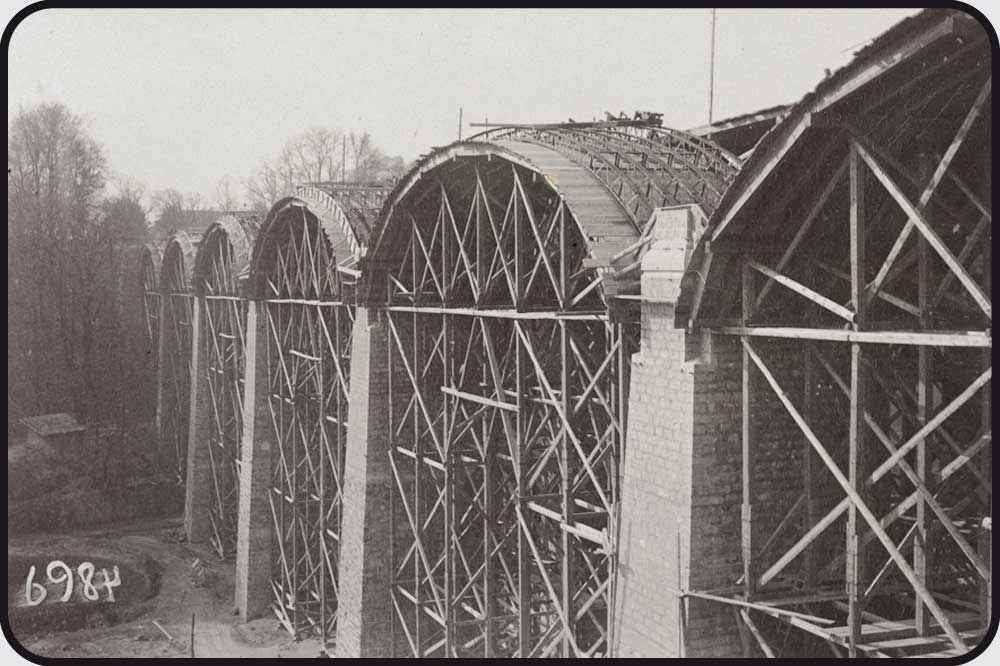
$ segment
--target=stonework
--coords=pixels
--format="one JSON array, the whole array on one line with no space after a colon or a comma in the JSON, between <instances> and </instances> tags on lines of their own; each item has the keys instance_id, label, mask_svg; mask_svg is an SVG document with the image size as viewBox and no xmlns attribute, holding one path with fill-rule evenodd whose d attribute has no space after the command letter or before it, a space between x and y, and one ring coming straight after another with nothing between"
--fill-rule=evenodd
<instances>
[{"instance_id":1,"label":"stonework","mask_svg":"<svg viewBox=\"0 0 1000 666\"><path fill-rule=\"evenodd\" d=\"M241 454L236 565L236 606L242 620L246 621L264 615L272 596L270 583L271 571L272 524L268 495L271 481L272 455L276 448L268 403L267 334L267 319L264 302L251 300L248 304L246 328L246 349L253 352L247 354L245 369L244 421Z\"/></svg>"},{"instance_id":2,"label":"stonework","mask_svg":"<svg viewBox=\"0 0 1000 666\"><path fill-rule=\"evenodd\" d=\"M392 612L390 592L391 566L388 540L391 527L391 515L389 507L392 478L388 456L388 421L384 413L388 390L388 373L384 360L387 354L387 334L384 322L371 322L367 308L356 309L351 356L351 415L348 426L344 476L344 509L340 545L336 657L392 657Z\"/></svg>"},{"instance_id":3,"label":"stonework","mask_svg":"<svg viewBox=\"0 0 1000 666\"><path fill-rule=\"evenodd\" d=\"M205 541L210 538L211 468L208 446L210 422L209 413L210 407L208 379L205 367L208 357L207 337L201 327L205 311L204 295L196 298L193 308L190 407L186 484L185 489L186 496L184 522L185 533L189 542Z\"/></svg>"},{"instance_id":4,"label":"stonework","mask_svg":"<svg viewBox=\"0 0 1000 666\"><path fill-rule=\"evenodd\" d=\"M655 213L654 242L642 261L642 348L632 359L627 440L623 463L622 518L613 654L622 657L730 657L743 655L733 608L708 601L681 597L681 591L730 587L741 574L741 351L739 338L704 334L675 327L674 310L681 293L680 283L698 235L698 210L672 209ZM757 511L766 505L775 522L780 520L802 447L793 424L784 424L781 405L763 390L757 392L753 421L769 420L770 442L762 446L753 472L757 483Z\"/></svg>"}]
</instances>

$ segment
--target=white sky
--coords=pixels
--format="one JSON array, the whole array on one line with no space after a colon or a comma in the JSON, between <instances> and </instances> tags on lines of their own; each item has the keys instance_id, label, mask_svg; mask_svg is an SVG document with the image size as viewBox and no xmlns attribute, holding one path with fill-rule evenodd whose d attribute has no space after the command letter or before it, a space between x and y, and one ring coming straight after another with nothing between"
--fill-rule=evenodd
<instances>
[{"instance_id":1,"label":"white sky","mask_svg":"<svg viewBox=\"0 0 1000 666\"><path fill-rule=\"evenodd\" d=\"M238 179L250 175L263 159L272 157L288 139L312 126L367 129L385 151L409 159L456 139L459 107L463 107L465 121L546 122L602 118L604 111L660 110L668 127L689 128L707 122L710 18L709 9L669 10L139 10L49 9L30 15L14 32L8 56L8 121L17 110L44 101L60 101L85 119L116 172L139 180L151 190L172 187L210 197L223 175ZM843 66L859 46L916 10L753 10L719 9L717 25L715 119L798 100L821 80L825 69ZM464 136L479 130L464 127Z\"/></svg>"}]
</instances>

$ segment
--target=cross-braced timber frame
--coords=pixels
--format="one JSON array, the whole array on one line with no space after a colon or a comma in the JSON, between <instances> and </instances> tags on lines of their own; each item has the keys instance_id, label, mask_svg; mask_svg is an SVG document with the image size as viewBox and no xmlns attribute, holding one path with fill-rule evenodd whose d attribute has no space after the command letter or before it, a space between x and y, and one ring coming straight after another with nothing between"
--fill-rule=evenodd
<instances>
[{"instance_id":1,"label":"cross-braced timber frame","mask_svg":"<svg viewBox=\"0 0 1000 666\"><path fill-rule=\"evenodd\" d=\"M394 653L415 656L607 656L613 604L620 464L625 433L629 357L637 341L634 327L611 317L607 298L621 286L610 279L610 258L640 241L648 218L656 206L700 202L712 209L733 170L718 147L673 131L650 129L504 129L491 131L429 155L402 181L388 200L369 261L372 303L384 298L389 338L389 455L393 476L392 515L409 527L392 533L391 552Z\"/></svg>"},{"instance_id":2,"label":"cross-braced timber frame","mask_svg":"<svg viewBox=\"0 0 1000 666\"><path fill-rule=\"evenodd\" d=\"M157 405L158 432L161 454L176 477L178 483L183 485L186 471L190 403L191 357L191 332L193 312L193 296L190 290L197 244L182 230L174 235L165 248L159 276L158 394Z\"/></svg>"},{"instance_id":3,"label":"cross-braced timber frame","mask_svg":"<svg viewBox=\"0 0 1000 666\"><path fill-rule=\"evenodd\" d=\"M160 254L154 246L147 245L142 248L140 255L140 271L142 283L143 312L145 325L146 340L150 354L155 364L158 350L160 295L158 273L160 262Z\"/></svg>"},{"instance_id":4,"label":"cross-braced timber frame","mask_svg":"<svg viewBox=\"0 0 1000 666\"><path fill-rule=\"evenodd\" d=\"M198 370L206 374L207 395L199 395L198 399L207 401L207 438L194 445L207 447L211 481L209 511L210 541L221 559L229 559L235 552L238 508L240 450L243 425L244 370L246 351L246 305L242 285L248 274L253 239L256 233L257 220L251 216L237 217L230 215L215 221L205 232L197 253L193 289L197 300L196 307L202 308L200 323L206 358L200 360Z\"/></svg>"},{"instance_id":5,"label":"cross-braced timber frame","mask_svg":"<svg viewBox=\"0 0 1000 666\"><path fill-rule=\"evenodd\" d=\"M740 602L746 650L772 656L808 637L846 656L962 655L980 641L990 621L991 562L989 529L982 519L991 517L991 74L988 42L957 13L936 17L925 14L870 49L897 48L904 56L880 59L879 80L863 97L837 96L839 76L801 104L746 175L760 189L727 193L739 205L722 207L706 233L712 246L733 253L721 274L740 275L742 290L731 295L718 290L693 325L738 338L743 354L743 573L728 603ZM788 497L784 516L761 515L757 461L779 434L751 417L755 404L778 401L801 437L801 487ZM768 170L800 181L791 196L761 184ZM798 148L780 146L811 123Z\"/></svg>"},{"instance_id":6,"label":"cross-braced timber frame","mask_svg":"<svg viewBox=\"0 0 1000 666\"><path fill-rule=\"evenodd\" d=\"M335 634L339 538L343 498L342 484L348 408L353 303L360 243L368 236L357 231L370 223L376 211L370 208L350 216L340 204L338 196L310 186L274 204L262 227L254 250L251 296L263 304L266 321L266 359L269 380L268 407L277 444L272 463L272 481L269 493L274 539L271 586L274 594L272 609L292 636L318 635L324 643Z\"/></svg>"}]
</instances>

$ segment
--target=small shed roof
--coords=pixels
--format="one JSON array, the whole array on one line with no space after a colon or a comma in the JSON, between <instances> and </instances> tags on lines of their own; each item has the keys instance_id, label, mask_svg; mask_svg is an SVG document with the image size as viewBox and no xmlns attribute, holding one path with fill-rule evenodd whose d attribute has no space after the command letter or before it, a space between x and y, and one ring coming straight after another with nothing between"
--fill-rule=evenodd
<instances>
[{"instance_id":1,"label":"small shed roof","mask_svg":"<svg viewBox=\"0 0 1000 666\"><path fill-rule=\"evenodd\" d=\"M76 432L81 432L86 429L72 415L65 413L58 413L24 418L20 420L29 428L36 433L42 436L46 436Z\"/></svg>"}]
</instances>

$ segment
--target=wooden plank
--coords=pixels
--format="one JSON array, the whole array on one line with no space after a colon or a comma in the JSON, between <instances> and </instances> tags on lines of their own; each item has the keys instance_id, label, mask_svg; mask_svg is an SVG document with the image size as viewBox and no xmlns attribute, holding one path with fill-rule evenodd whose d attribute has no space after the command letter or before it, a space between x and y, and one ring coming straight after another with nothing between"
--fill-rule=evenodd
<instances>
[{"instance_id":1,"label":"wooden plank","mask_svg":"<svg viewBox=\"0 0 1000 666\"><path fill-rule=\"evenodd\" d=\"M450 395L472 402L486 406L506 410L512 412L517 412L517 406L512 404L469 393L447 386L440 386L441 392Z\"/></svg>"},{"instance_id":2,"label":"wooden plank","mask_svg":"<svg viewBox=\"0 0 1000 666\"><path fill-rule=\"evenodd\" d=\"M753 388L751 372L751 363L745 348L742 353L741 374L741 467L742 489L741 518L741 552L743 567L742 577L745 595L748 600L755 590L755 565L753 547L753 508L755 480L754 467L754 452L752 421L752 401L751 392ZM754 308L754 283L749 261L744 261L742 273L742 318L745 325L749 324Z\"/></svg>"},{"instance_id":3,"label":"wooden plank","mask_svg":"<svg viewBox=\"0 0 1000 666\"><path fill-rule=\"evenodd\" d=\"M913 619L904 620L866 623L861 628L862 638L864 642L869 644L876 641L889 640L916 636L916 628ZM965 631L976 628L979 620L978 613L969 612L967 613L953 613L948 615L949 623L958 631ZM849 626L834 626L826 629L832 636L845 637L849 634ZM931 630L940 635L942 631L942 626L939 622L931 620Z\"/></svg>"},{"instance_id":4,"label":"wooden plank","mask_svg":"<svg viewBox=\"0 0 1000 666\"><path fill-rule=\"evenodd\" d=\"M884 640L867 643L872 647L882 650L905 650L905 656L910 657L922 656L927 653L937 652L948 647L947 641L940 637L916 636ZM961 638L969 644L975 644L982 636L982 631L960 631Z\"/></svg>"},{"instance_id":5,"label":"wooden plank","mask_svg":"<svg viewBox=\"0 0 1000 666\"><path fill-rule=\"evenodd\" d=\"M868 458L863 417L868 399L868 386L866 369L862 364L862 346L854 341L850 348L851 365L850 370L848 452L848 482L859 501L852 501L848 508L845 554L845 572L848 612L848 657L857 657L861 625L863 621L864 581L867 575L865 544L862 539L863 524L859 517L859 508L866 498L863 480ZM864 297L866 258L865 244L866 234L863 175L856 143L852 142L849 149L849 232L850 286L851 302L856 314L852 327L855 331L863 330L867 322L867 303Z\"/></svg>"},{"instance_id":6,"label":"wooden plank","mask_svg":"<svg viewBox=\"0 0 1000 666\"><path fill-rule=\"evenodd\" d=\"M881 290L874 295L883 300L910 314L917 316L920 312L918 307L898 297ZM850 275L818 259L812 259L813 265L846 282L850 283Z\"/></svg>"},{"instance_id":7,"label":"wooden plank","mask_svg":"<svg viewBox=\"0 0 1000 666\"><path fill-rule=\"evenodd\" d=\"M829 619L776 607L766 603L745 601L740 599L730 598L692 590L673 590L679 596L692 597L757 610L765 613L774 617L796 618L820 625L827 625L834 624L834 621Z\"/></svg>"},{"instance_id":8,"label":"wooden plank","mask_svg":"<svg viewBox=\"0 0 1000 666\"><path fill-rule=\"evenodd\" d=\"M750 267L782 285L850 322L854 321L855 315L851 310L842 306L828 298L792 279L753 260L748 260L747 263Z\"/></svg>"},{"instance_id":9,"label":"wooden plank","mask_svg":"<svg viewBox=\"0 0 1000 666\"><path fill-rule=\"evenodd\" d=\"M767 658L776 658L773 652L754 622L750 617L746 609L740 609L739 613L748 628Z\"/></svg>"},{"instance_id":10,"label":"wooden plank","mask_svg":"<svg viewBox=\"0 0 1000 666\"><path fill-rule=\"evenodd\" d=\"M848 158L845 157L827 183L777 264L775 270L780 272L785 268L812 227L829 198L842 178L848 167ZM756 303L758 307L771 288L773 282L768 280L758 294Z\"/></svg>"},{"instance_id":11,"label":"wooden plank","mask_svg":"<svg viewBox=\"0 0 1000 666\"><path fill-rule=\"evenodd\" d=\"M985 231L991 227L991 220L989 216L983 215L973 230L967 238L957 258L964 267L965 263L975 250L981 247L980 238ZM948 291L949 286L956 276L951 272L947 272L937 288L931 301L932 307L936 307Z\"/></svg>"},{"instance_id":12,"label":"wooden plank","mask_svg":"<svg viewBox=\"0 0 1000 666\"><path fill-rule=\"evenodd\" d=\"M874 331L853 331L841 329L792 327L751 327L724 326L710 329L713 333L742 336L821 340L851 343L903 345L924 345L946 347L974 347L991 348L991 337L989 333L967 332Z\"/></svg>"}]
</instances>

